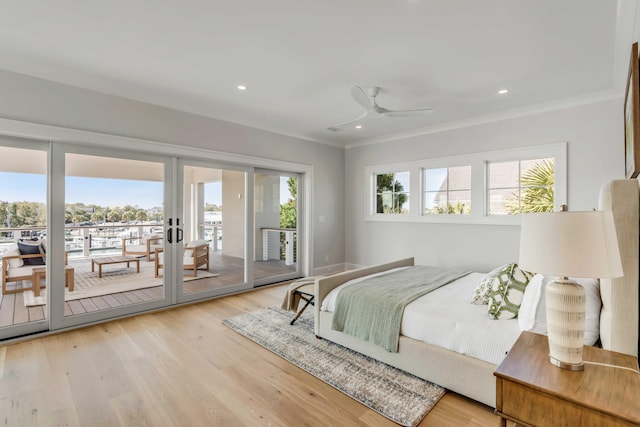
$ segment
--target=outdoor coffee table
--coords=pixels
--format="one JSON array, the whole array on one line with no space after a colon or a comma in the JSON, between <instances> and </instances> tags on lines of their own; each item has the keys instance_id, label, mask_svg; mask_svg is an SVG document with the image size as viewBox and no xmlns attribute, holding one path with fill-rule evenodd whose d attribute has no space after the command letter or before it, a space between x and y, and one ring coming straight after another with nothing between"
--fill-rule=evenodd
<instances>
[{"instance_id":1,"label":"outdoor coffee table","mask_svg":"<svg viewBox=\"0 0 640 427\"><path fill-rule=\"evenodd\" d=\"M113 256L111 257L104 257L92 258L91 271L94 272L96 263L98 266L98 277L102 279L102 266L105 265L117 264L122 263L126 263L129 268L131 262L137 263L136 264L138 274L140 271L140 262L139 258L130 256Z\"/></svg>"},{"instance_id":2,"label":"outdoor coffee table","mask_svg":"<svg viewBox=\"0 0 640 427\"><path fill-rule=\"evenodd\" d=\"M38 267L32 269L32 282L33 290L35 297L40 296L41 290L41 280L46 278L46 267ZM67 286L69 291L74 291L74 268L70 267L65 267L65 286Z\"/></svg>"}]
</instances>

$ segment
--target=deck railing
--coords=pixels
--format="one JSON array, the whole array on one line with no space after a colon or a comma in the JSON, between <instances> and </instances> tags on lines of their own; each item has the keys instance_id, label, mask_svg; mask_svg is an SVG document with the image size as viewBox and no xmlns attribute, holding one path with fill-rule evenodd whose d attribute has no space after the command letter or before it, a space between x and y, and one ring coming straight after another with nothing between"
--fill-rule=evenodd
<instances>
[{"instance_id":1,"label":"deck railing","mask_svg":"<svg viewBox=\"0 0 640 427\"><path fill-rule=\"evenodd\" d=\"M122 238L140 237L147 233L163 233L163 225L155 223L145 224L106 224L84 225L65 225L65 250L72 257L88 257L93 254L100 253L106 254L111 253L119 253L122 249ZM19 228L0 228L0 258L11 244L23 239L41 239L46 237L46 227L21 227ZM211 242L212 250L217 251L222 249L222 224L206 224L203 228L204 233L202 238Z\"/></svg>"}]
</instances>

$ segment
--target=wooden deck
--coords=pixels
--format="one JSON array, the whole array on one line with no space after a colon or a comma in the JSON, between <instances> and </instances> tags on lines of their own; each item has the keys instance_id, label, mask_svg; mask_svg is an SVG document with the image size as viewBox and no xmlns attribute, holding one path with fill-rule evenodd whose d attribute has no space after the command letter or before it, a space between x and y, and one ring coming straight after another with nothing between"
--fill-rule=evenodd
<instances>
[{"instance_id":1,"label":"wooden deck","mask_svg":"<svg viewBox=\"0 0 640 427\"><path fill-rule=\"evenodd\" d=\"M81 314L160 299L163 295L163 286L141 289L70 301L65 301L65 316ZM197 279L185 282L183 286L185 294L206 290L223 288L243 282L244 260L215 253L210 259L210 271L217 273L217 277ZM45 319L46 305L25 307L22 291L17 293L2 295L0 303L0 328ZM295 271L295 266L286 266L282 261L255 261L254 266L254 275L256 279L288 273Z\"/></svg>"}]
</instances>

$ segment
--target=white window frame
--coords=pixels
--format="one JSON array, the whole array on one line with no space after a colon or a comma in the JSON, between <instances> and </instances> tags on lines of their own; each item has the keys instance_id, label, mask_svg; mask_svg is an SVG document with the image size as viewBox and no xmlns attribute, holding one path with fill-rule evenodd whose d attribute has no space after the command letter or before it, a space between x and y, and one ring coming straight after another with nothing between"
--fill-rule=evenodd
<instances>
[{"instance_id":1,"label":"white window frame","mask_svg":"<svg viewBox=\"0 0 640 427\"><path fill-rule=\"evenodd\" d=\"M364 169L367 171L366 178L366 185L368 190L366 194L367 211L367 216L382 221L402 221L402 218L407 218L413 216L415 212L415 207L413 204L415 199L414 194L415 183L413 170L411 168L414 166L410 163L396 163L398 164L385 165L378 167L368 167ZM405 214L395 213L376 213L376 206L377 184L376 179L377 175L392 173L401 173L403 172L409 172L410 176L410 187L408 192L409 196L409 212Z\"/></svg>"},{"instance_id":2,"label":"white window frame","mask_svg":"<svg viewBox=\"0 0 640 427\"><path fill-rule=\"evenodd\" d=\"M391 164L365 167L365 221L372 221L472 224L520 225L520 215L488 215L489 206L488 195L488 177L487 166L489 162L496 162L550 158L554 158L554 203L556 211L560 210L561 206L567 203L567 142L487 152ZM424 186L423 171L427 169L444 168L471 165L471 215L443 215L423 214L424 198ZM375 199L376 189L375 176L378 174L410 171L409 214L376 214L375 209Z\"/></svg>"},{"instance_id":3,"label":"white window frame","mask_svg":"<svg viewBox=\"0 0 640 427\"><path fill-rule=\"evenodd\" d=\"M474 191L473 179L474 169L474 165L464 162L464 158L459 157L455 159L462 160L459 162L455 162L453 158L447 166L442 166L424 165L420 167L420 178L421 192L420 196L421 207L419 215L423 217L433 217L456 216L462 216L469 217L473 215L474 207L474 199L473 195ZM454 167L471 167L471 181L469 190L471 193L471 214L428 214L424 212L426 205L426 201L424 198L426 191L424 187L425 181L425 173L427 170L440 169L448 169ZM450 189L447 189L447 193L449 193ZM446 159L437 159L441 161Z\"/></svg>"}]
</instances>

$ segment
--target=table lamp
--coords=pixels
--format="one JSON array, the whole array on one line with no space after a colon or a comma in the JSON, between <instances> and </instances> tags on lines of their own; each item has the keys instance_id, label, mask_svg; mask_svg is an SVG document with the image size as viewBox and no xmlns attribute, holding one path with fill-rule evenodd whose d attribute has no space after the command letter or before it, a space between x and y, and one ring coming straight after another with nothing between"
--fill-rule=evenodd
<instances>
[{"instance_id":1,"label":"table lamp","mask_svg":"<svg viewBox=\"0 0 640 427\"><path fill-rule=\"evenodd\" d=\"M548 284L545 291L546 301L547 331L549 346L549 358L551 363L561 368L578 371L584 369L582 354L584 334L586 298L584 288L569 277L596 278L615 278L623 275L612 211L564 212L522 214L519 266L524 270L537 273L559 276Z\"/></svg>"}]
</instances>

